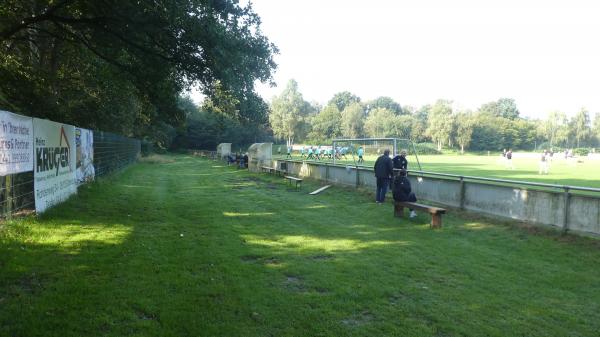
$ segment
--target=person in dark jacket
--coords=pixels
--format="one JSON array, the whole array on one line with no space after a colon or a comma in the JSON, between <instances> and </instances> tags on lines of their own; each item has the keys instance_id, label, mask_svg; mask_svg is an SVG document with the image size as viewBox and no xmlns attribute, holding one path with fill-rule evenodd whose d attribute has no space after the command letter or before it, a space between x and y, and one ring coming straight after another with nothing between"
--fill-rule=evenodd
<instances>
[{"instance_id":1,"label":"person in dark jacket","mask_svg":"<svg viewBox=\"0 0 600 337\"><path fill-rule=\"evenodd\" d=\"M407 170L408 162L406 158L406 154L407 154L406 150L402 150L399 155L395 156L393 159L393 163L394 169L402 170L401 169Z\"/></svg>"},{"instance_id":2,"label":"person in dark jacket","mask_svg":"<svg viewBox=\"0 0 600 337\"><path fill-rule=\"evenodd\" d=\"M377 203L383 203L385 199L385 194L387 193L387 189L393 175L393 164L391 159L389 156L390 150L386 149L383 154L376 161L374 166L375 176L377 181L376 200Z\"/></svg>"},{"instance_id":3,"label":"person in dark jacket","mask_svg":"<svg viewBox=\"0 0 600 337\"><path fill-rule=\"evenodd\" d=\"M393 197L395 201L406 202L416 202L417 200L416 196L411 190L411 186L410 182L407 177L407 172L405 169L401 169L399 174L394 180L394 185L392 193L393 193ZM410 209L410 218L416 217L416 212L412 209Z\"/></svg>"}]
</instances>

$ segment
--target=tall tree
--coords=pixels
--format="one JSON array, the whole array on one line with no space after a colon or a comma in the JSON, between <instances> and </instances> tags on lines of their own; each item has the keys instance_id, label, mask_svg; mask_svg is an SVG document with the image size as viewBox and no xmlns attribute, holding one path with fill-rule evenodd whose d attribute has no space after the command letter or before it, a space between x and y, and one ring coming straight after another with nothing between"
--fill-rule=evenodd
<instances>
[{"instance_id":1,"label":"tall tree","mask_svg":"<svg viewBox=\"0 0 600 337\"><path fill-rule=\"evenodd\" d=\"M271 110L269 115L269 119L274 135L287 140L288 145L293 144L295 135L297 134L301 125L309 110L310 106L308 102L304 101L302 95L299 91L297 82L291 78L286 87L280 95L273 98L271 105Z\"/></svg>"},{"instance_id":2,"label":"tall tree","mask_svg":"<svg viewBox=\"0 0 600 337\"><path fill-rule=\"evenodd\" d=\"M358 103L354 102L349 105L342 111L341 116L341 127L342 135L346 137L354 138L358 138L363 134L364 116L363 107Z\"/></svg>"},{"instance_id":3,"label":"tall tree","mask_svg":"<svg viewBox=\"0 0 600 337\"><path fill-rule=\"evenodd\" d=\"M496 101L489 102L482 105L478 110L478 112L496 117L501 117L513 120L519 117L519 111L517 107L514 99L510 98L501 98Z\"/></svg>"},{"instance_id":4,"label":"tall tree","mask_svg":"<svg viewBox=\"0 0 600 337\"><path fill-rule=\"evenodd\" d=\"M592 129L595 138L596 144L596 145L600 145L600 114L598 111L594 116L594 120L593 131Z\"/></svg>"},{"instance_id":5,"label":"tall tree","mask_svg":"<svg viewBox=\"0 0 600 337\"><path fill-rule=\"evenodd\" d=\"M588 111L583 107L573 118L571 122L571 126L576 142L576 147L579 148L580 146L580 142L587 139L591 134L591 123Z\"/></svg>"},{"instance_id":6,"label":"tall tree","mask_svg":"<svg viewBox=\"0 0 600 337\"><path fill-rule=\"evenodd\" d=\"M310 136L311 139L319 141L324 141L333 139L337 137L341 136L342 115L335 104L329 104L322 109L317 115L313 117L311 122L312 130Z\"/></svg>"},{"instance_id":7,"label":"tall tree","mask_svg":"<svg viewBox=\"0 0 600 337\"><path fill-rule=\"evenodd\" d=\"M432 106L429 115L429 119L427 132L431 138L437 145L438 150L442 150L442 144L447 143L451 143L451 136L453 131L454 125L453 125L451 101L440 99Z\"/></svg>"},{"instance_id":8,"label":"tall tree","mask_svg":"<svg viewBox=\"0 0 600 337\"><path fill-rule=\"evenodd\" d=\"M382 108L387 109L395 113L396 114L402 114L403 112L401 106L391 98L386 96L381 96L377 98L366 103L369 107L369 109L373 109Z\"/></svg>"},{"instance_id":9,"label":"tall tree","mask_svg":"<svg viewBox=\"0 0 600 337\"><path fill-rule=\"evenodd\" d=\"M337 93L329 100L328 105L332 104L336 105L339 111L343 111L346 107L352 103L360 103L361 101L360 97L357 96L347 91Z\"/></svg>"},{"instance_id":10,"label":"tall tree","mask_svg":"<svg viewBox=\"0 0 600 337\"><path fill-rule=\"evenodd\" d=\"M465 154L464 153L464 148L468 146L472 140L472 136L475 123L472 114L465 112L459 112L456 116L456 125L457 123L456 135L455 137L458 144L461 148L461 153Z\"/></svg>"},{"instance_id":11,"label":"tall tree","mask_svg":"<svg viewBox=\"0 0 600 337\"><path fill-rule=\"evenodd\" d=\"M546 138L549 142L550 147L557 146L566 142L568 138L568 126L567 119L566 115L562 112L558 111L551 111L542 126L544 134Z\"/></svg>"},{"instance_id":12,"label":"tall tree","mask_svg":"<svg viewBox=\"0 0 600 337\"><path fill-rule=\"evenodd\" d=\"M396 118L396 114L390 110L381 108L371 111L365 121L364 128L366 135L373 138L378 138L396 136Z\"/></svg>"},{"instance_id":13,"label":"tall tree","mask_svg":"<svg viewBox=\"0 0 600 337\"><path fill-rule=\"evenodd\" d=\"M510 98L500 98L497 102L497 116L513 120L519 117L519 111L517 107L514 99Z\"/></svg>"},{"instance_id":14,"label":"tall tree","mask_svg":"<svg viewBox=\"0 0 600 337\"><path fill-rule=\"evenodd\" d=\"M415 142L422 142L426 141L428 136L427 133L429 114L431 107L430 105L424 105L419 109L414 112L411 116L412 117L411 136L411 140Z\"/></svg>"},{"instance_id":15,"label":"tall tree","mask_svg":"<svg viewBox=\"0 0 600 337\"><path fill-rule=\"evenodd\" d=\"M0 79L0 107L24 114L48 118L87 127L104 127L105 120L109 120L113 128L137 135L154 130L165 123L179 125L186 119L177 103L179 92L193 84L199 84L204 94L211 97L218 89L213 86L218 83L242 102L252 95L255 81L269 82L275 65L272 55L278 51L260 31L260 18L253 11L251 5L242 6L235 0L202 1L158 0L121 1L115 0L33 0L29 1L7 0L0 3ZM118 108L123 104L132 108Z\"/></svg>"}]
</instances>

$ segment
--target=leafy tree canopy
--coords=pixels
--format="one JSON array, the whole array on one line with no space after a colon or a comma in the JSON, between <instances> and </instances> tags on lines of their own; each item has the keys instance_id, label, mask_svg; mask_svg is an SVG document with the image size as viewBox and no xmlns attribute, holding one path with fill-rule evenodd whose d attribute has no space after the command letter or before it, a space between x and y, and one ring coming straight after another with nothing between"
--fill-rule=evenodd
<instances>
[{"instance_id":1,"label":"leafy tree canopy","mask_svg":"<svg viewBox=\"0 0 600 337\"><path fill-rule=\"evenodd\" d=\"M343 92L336 93L330 100L327 104L328 105L329 105L333 104L337 106L338 111L343 111L346 107L352 103L360 103L361 101L360 97L357 96L347 91L343 91Z\"/></svg>"},{"instance_id":2,"label":"leafy tree canopy","mask_svg":"<svg viewBox=\"0 0 600 337\"><path fill-rule=\"evenodd\" d=\"M49 118L60 121L132 135L149 132L161 123L180 124L186 119L177 103L179 92L196 83L208 97L215 97L218 91L225 91L236 98L240 119L264 120L266 115L253 116L248 112L261 105L254 93L254 81L268 82L276 66L272 57L277 50L260 31L260 18L253 11L251 5L241 6L234 0L141 0L137 1L101 0L8 0L0 2L0 79L0 107L20 113Z\"/></svg>"},{"instance_id":3,"label":"leafy tree canopy","mask_svg":"<svg viewBox=\"0 0 600 337\"><path fill-rule=\"evenodd\" d=\"M386 96L381 96L379 97L366 103L369 107L369 110L373 109L382 108L387 109L395 113L396 114L402 114L403 112L401 106L391 98Z\"/></svg>"}]
</instances>

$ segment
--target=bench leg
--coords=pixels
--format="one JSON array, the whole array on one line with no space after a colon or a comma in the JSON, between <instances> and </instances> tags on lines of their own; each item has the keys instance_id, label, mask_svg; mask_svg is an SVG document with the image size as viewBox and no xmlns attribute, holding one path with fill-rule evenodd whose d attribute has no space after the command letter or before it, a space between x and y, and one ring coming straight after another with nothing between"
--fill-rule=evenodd
<instances>
[{"instance_id":1,"label":"bench leg","mask_svg":"<svg viewBox=\"0 0 600 337\"><path fill-rule=\"evenodd\" d=\"M431 223L431 227L435 229L436 228L441 228L442 226L442 218L441 214L432 214Z\"/></svg>"},{"instance_id":2,"label":"bench leg","mask_svg":"<svg viewBox=\"0 0 600 337\"><path fill-rule=\"evenodd\" d=\"M394 204L394 216L397 217L403 217L404 211L404 207L397 204Z\"/></svg>"}]
</instances>

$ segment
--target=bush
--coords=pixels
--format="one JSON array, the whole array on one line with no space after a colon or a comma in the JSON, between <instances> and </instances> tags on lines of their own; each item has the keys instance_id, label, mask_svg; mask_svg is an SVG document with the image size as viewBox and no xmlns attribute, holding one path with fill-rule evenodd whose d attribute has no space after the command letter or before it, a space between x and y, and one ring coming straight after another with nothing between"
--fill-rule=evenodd
<instances>
[{"instance_id":1,"label":"bush","mask_svg":"<svg viewBox=\"0 0 600 337\"><path fill-rule=\"evenodd\" d=\"M590 150L587 148L577 148L573 150L573 153L578 156L587 156L589 154Z\"/></svg>"},{"instance_id":2,"label":"bush","mask_svg":"<svg viewBox=\"0 0 600 337\"><path fill-rule=\"evenodd\" d=\"M443 153L439 151L438 151L436 145L432 143L417 143L419 144L414 144L417 152L417 155L438 155ZM413 154L413 148L409 146L409 154Z\"/></svg>"}]
</instances>

